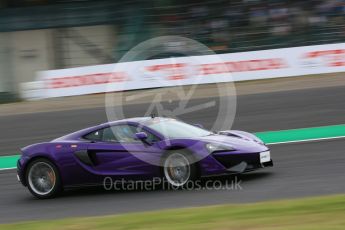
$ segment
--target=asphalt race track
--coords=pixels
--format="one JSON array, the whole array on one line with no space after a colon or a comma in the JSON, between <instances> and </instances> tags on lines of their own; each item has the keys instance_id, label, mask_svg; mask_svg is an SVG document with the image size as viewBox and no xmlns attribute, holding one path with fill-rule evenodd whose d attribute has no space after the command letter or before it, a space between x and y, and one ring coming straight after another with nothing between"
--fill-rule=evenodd
<instances>
[{"instance_id":1,"label":"asphalt race track","mask_svg":"<svg viewBox=\"0 0 345 230\"><path fill-rule=\"evenodd\" d=\"M0 172L0 223L27 220L82 216L89 216L139 211L229 203L250 202L274 199L291 198L341 193L345 193L345 179L344 175L345 161L345 139L337 139L302 143L275 145L271 147L272 155L275 162L275 167L239 176L241 183L242 190L219 189L183 191L117 191L107 192L101 189L69 191L61 197L51 200L37 200L24 188L18 183L13 170ZM238 110L233 128L254 132L341 124L345 124L345 87L333 87L270 93L246 95L238 97ZM1 155L9 155L19 153L19 148L31 143L50 140L71 131L106 121L104 109L100 108L82 110L74 110L50 113L31 114L0 117L0 151ZM214 111L190 113L182 116L185 121L202 124L206 127L211 127L216 112L216 108ZM127 113L133 116L141 116L147 105L126 106ZM224 185L235 178L218 178ZM198 104L207 99L196 99L189 103Z\"/></svg>"}]
</instances>

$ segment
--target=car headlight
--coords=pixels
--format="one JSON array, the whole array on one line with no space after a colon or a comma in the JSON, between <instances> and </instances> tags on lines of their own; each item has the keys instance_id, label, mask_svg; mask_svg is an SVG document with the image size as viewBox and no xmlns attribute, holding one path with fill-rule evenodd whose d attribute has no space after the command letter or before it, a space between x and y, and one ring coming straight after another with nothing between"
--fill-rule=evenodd
<instances>
[{"instance_id":1,"label":"car headlight","mask_svg":"<svg viewBox=\"0 0 345 230\"><path fill-rule=\"evenodd\" d=\"M220 144L211 143L207 143L209 144L206 144L206 147L209 153L217 152L226 151L234 151L235 149L233 147Z\"/></svg>"}]
</instances>

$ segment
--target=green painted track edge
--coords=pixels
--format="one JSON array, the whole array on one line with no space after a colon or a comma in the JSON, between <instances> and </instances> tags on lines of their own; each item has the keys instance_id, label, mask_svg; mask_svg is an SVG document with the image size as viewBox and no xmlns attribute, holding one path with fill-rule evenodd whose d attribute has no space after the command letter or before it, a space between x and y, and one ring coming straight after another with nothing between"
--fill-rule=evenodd
<instances>
[{"instance_id":1,"label":"green painted track edge","mask_svg":"<svg viewBox=\"0 0 345 230\"><path fill-rule=\"evenodd\" d=\"M256 133L257 136L262 139L265 143L270 144L289 142L293 142L313 140L324 139L334 138L341 137L345 137L345 124L340 125L324 126L319 127L305 128L300 129L282 130L278 131L260 132Z\"/></svg>"}]
</instances>

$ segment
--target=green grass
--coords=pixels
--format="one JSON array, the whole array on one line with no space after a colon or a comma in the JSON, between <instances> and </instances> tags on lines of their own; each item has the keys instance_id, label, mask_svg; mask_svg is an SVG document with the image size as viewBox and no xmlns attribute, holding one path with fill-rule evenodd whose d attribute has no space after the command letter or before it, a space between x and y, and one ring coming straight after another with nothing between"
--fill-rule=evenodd
<instances>
[{"instance_id":1,"label":"green grass","mask_svg":"<svg viewBox=\"0 0 345 230\"><path fill-rule=\"evenodd\" d=\"M19 229L32 230L58 230L62 229L66 230L91 229L89 230L108 229L151 229L155 230L168 229L208 229L263 229L299 229L308 230L345 229L345 195L338 195L325 197L266 202L253 204L227 205L195 208L175 209L171 210L139 213L99 217L65 219L59 220L41 221L21 223L4 225L0 225L0 229L8 229L15 230Z\"/></svg>"}]
</instances>

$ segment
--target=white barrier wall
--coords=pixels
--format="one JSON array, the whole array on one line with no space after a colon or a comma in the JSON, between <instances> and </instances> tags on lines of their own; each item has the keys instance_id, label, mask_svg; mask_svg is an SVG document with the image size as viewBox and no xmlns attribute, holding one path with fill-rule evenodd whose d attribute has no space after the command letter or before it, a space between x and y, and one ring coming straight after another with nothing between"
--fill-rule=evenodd
<instances>
[{"instance_id":1,"label":"white barrier wall","mask_svg":"<svg viewBox=\"0 0 345 230\"><path fill-rule=\"evenodd\" d=\"M10 33L0 33L0 92L9 92L14 89L12 89L11 85L12 86L10 79L14 76L13 75L8 67L9 65L10 67L10 60L12 57L12 55L8 47L9 47L11 42Z\"/></svg>"},{"instance_id":2,"label":"white barrier wall","mask_svg":"<svg viewBox=\"0 0 345 230\"><path fill-rule=\"evenodd\" d=\"M168 59L149 60L115 64L101 65L67 69L43 71L38 73L37 80L43 82L43 89L41 92L41 97L46 98L88 94L114 91L182 85L199 84L274 78L338 72L345 72L345 43L324 45L299 47L229 54L201 56L175 58L174 60ZM228 72L232 72L232 77L229 76Z\"/></svg>"}]
</instances>

